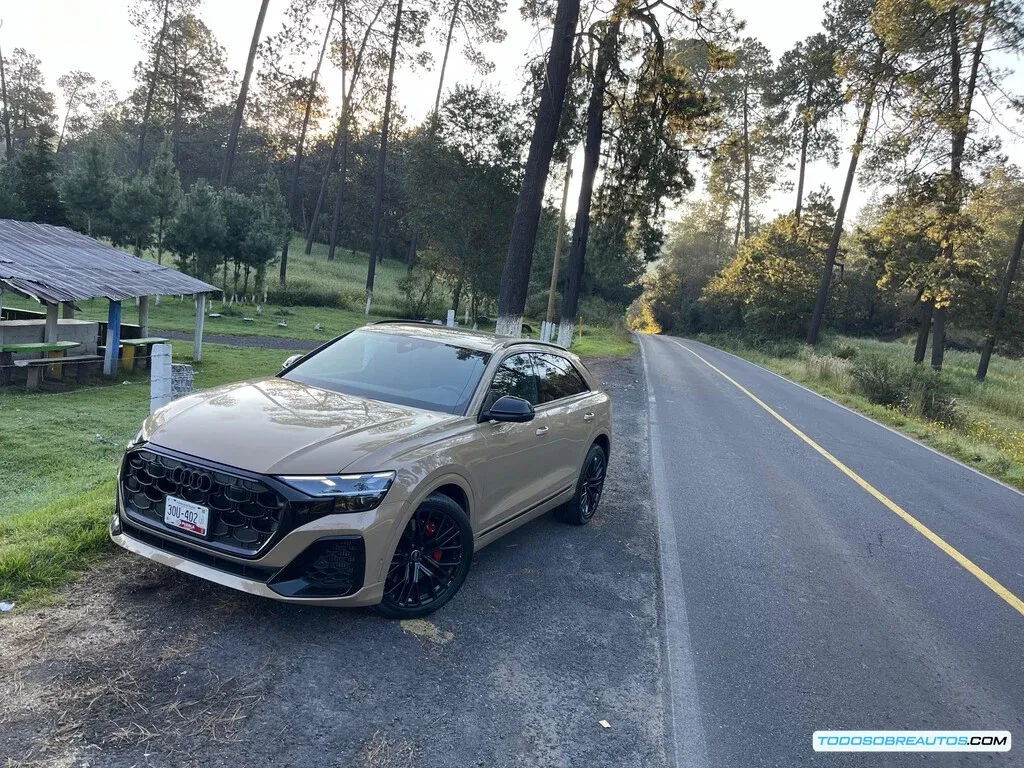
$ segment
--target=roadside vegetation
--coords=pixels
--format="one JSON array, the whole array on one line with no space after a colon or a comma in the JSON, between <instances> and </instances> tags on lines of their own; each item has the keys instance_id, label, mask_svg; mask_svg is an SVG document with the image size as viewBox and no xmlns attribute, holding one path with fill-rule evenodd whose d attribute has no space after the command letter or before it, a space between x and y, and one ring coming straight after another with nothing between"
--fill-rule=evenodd
<instances>
[{"instance_id":1,"label":"roadside vegetation","mask_svg":"<svg viewBox=\"0 0 1024 768\"><path fill-rule=\"evenodd\" d=\"M1024 361L994 356L985 383L975 378L980 353L948 350L942 372L912 363L913 340L889 342L848 337L827 337L816 349L794 341L751 341L727 334L699 334L695 338L727 350L785 376L896 429L991 476L1024 491Z\"/></svg>"}]
</instances>

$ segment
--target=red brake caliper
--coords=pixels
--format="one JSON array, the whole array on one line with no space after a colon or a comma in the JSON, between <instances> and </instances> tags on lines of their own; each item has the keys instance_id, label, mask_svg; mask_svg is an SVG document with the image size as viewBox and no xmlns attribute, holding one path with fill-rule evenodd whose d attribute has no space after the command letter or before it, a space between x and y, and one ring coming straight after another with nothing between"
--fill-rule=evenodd
<instances>
[{"instance_id":1,"label":"red brake caliper","mask_svg":"<svg viewBox=\"0 0 1024 768\"><path fill-rule=\"evenodd\" d=\"M427 536L433 536L436 532L437 528L435 523L431 522L425 525L424 529ZM437 562L440 563L442 555L442 550L437 550L431 553L431 557Z\"/></svg>"}]
</instances>

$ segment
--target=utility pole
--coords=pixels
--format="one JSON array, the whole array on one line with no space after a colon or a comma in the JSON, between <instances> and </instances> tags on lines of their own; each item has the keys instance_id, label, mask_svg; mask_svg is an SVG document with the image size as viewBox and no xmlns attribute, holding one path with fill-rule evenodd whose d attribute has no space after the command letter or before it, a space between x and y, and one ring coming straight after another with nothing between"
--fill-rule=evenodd
<instances>
[{"instance_id":1,"label":"utility pole","mask_svg":"<svg viewBox=\"0 0 1024 768\"><path fill-rule=\"evenodd\" d=\"M560 260L563 248L566 211L570 180L572 175L572 153L568 157L565 173L562 198L557 233L546 318L547 323L552 323L554 319L554 311Z\"/></svg>"}]
</instances>

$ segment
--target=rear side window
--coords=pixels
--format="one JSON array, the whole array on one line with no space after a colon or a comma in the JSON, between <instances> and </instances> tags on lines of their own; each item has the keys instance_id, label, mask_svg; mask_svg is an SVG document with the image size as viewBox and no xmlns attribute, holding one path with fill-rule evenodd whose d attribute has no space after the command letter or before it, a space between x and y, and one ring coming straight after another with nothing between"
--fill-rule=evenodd
<instances>
[{"instance_id":1,"label":"rear side window","mask_svg":"<svg viewBox=\"0 0 1024 768\"><path fill-rule=\"evenodd\" d=\"M510 356L504 360L495 373L487 398L484 404L484 410L488 409L498 399L503 396L512 396L524 399L534 406L538 404L538 380L532 356L527 353Z\"/></svg>"},{"instance_id":2,"label":"rear side window","mask_svg":"<svg viewBox=\"0 0 1024 768\"><path fill-rule=\"evenodd\" d=\"M569 360L558 355L543 353L535 353L534 357L539 381L539 389L540 403L545 403L590 391L581 375Z\"/></svg>"}]
</instances>

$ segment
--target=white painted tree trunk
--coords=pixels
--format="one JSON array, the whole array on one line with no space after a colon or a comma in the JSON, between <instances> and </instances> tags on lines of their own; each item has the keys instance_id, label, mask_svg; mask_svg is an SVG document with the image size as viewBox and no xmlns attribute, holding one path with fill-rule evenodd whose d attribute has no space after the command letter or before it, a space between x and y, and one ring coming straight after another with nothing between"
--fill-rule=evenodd
<instances>
[{"instance_id":1,"label":"white painted tree trunk","mask_svg":"<svg viewBox=\"0 0 1024 768\"><path fill-rule=\"evenodd\" d=\"M367 295L364 314L368 316L370 313L371 304L372 300L372 292L367 291Z\"/></svg>"},{"instance_id":2,"label":"white painted tree trunk","mask_svg":"<svg viewBox=\"0 0 1024 768\"><path fill-rule=\"evenodd\" d=\"M516 316L499 316L496 325L495 334L501 336L508 336L516 338L521 337L523 319L521 315Z\"/></svg>"},{"instance_id":3,"label":"white painted tree trunk","mask_svg":"<svg viewBox=\"0 0 1024 768\"><path fill-rule=\"evenodd\" d=\"M557 344L565 349L570 349L575 328L575 324L571 320L563 319L559 325Z\"/></svg>"}]
</instances>

